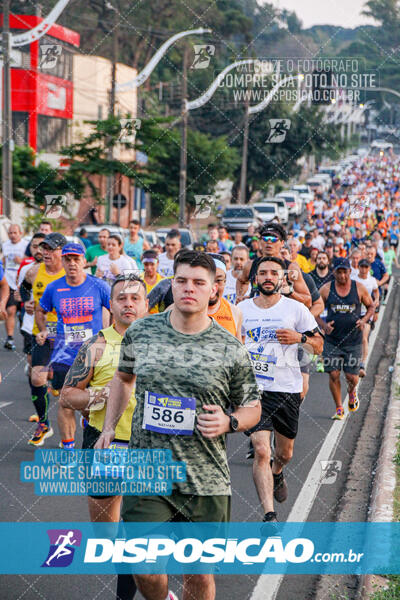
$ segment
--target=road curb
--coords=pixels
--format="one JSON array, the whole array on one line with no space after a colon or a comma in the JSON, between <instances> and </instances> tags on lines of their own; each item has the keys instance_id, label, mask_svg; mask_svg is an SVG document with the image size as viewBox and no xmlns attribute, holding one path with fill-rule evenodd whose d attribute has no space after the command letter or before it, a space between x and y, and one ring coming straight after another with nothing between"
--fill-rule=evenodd
<instances>
[{"instance_id":1,"label":"road curb","mask_svg":"<svg viewBox=\"0 0 400 600\"><path fill-rule=\"evenodd\" d=\"M400 338L399 340L396 353L393 375L390 390L390 396L383 432L383 439L379 454L373 485L369 508L369 522L388 522L393 521L393 508L394 500L393 496L396 484L396 469L394 461L399 433L400 421ZM363 600L369 599L376 587L382 580L373 575L365 575L361 578L359 598Z\"/></svg>"}]
</instances>

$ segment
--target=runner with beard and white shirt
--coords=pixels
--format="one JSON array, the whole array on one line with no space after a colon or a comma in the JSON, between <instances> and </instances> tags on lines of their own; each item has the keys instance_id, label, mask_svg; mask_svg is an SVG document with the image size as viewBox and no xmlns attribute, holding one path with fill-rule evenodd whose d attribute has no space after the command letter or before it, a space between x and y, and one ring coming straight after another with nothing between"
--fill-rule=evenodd
<instances>
[{"instance_id":1,"label":"runner with beard and white shirt","mask_svg":"<svg viewBox=\"0 0 400 600\"><path fill-rule=\"evenodd\" d=\"M292 459L294 443L297 432L303 382L298 359L298 344L307 344L307 351L316 354L322 353L323 343L315 318L303 304L295 300L282 296L280 290L284 284L285 262L278 257L263 257L257 266L256 283L260 295L254 298L245 300L238 305L243 315L242 335L244 344L249 351L258 385L262 392L262 414L259 423L246 433L251 437L255 453L253 467L253 476L259 498L265 514L264 521L277 521L272 498L281 503L287 499L287 486L282 469ZM271 464L270 436L273 430L275 435L275 455Z\"/></svg>"},{"instance_id":2,"label":"runner with beard and white shirt","mask_svg":"<svg viewBox=\"0 0 400 600\"><path fill-rule=\"evenodd\" d=\"M227 271L226 276L226 282L223 297L231 303L236 304L236 282L237 278L242 271L249 258L249 252L247 247L243 245L239 245L234 247L231 258L233 267L232 269ZM251 285L249 284L246 296L250 295L251 289Z\"/></svg>"}]
</instances>

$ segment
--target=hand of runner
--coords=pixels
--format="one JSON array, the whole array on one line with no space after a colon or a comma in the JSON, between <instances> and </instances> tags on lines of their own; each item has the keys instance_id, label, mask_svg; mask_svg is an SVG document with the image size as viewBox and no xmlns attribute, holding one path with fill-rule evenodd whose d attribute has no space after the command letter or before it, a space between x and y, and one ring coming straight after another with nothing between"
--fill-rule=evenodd
<instances>
[{"instance_id":1,"label":"hand of runner","mask_svg":"<svg viewBox=\"0 0 400 600\"><path fill-rule=\"evenodd\" d=\"M364 319L358 319L356 323L356 327L360 328L362 331L366 323Z\"/></svg>"},{"instance_id":2,"label":"hand of runner","mask_svg":"<svg viewBox=\"0 0 400 600\"><path fill-rule=\"evenodd\" d=\"M36 342L37 342L39 346L43 346L46 340L48 334L47 330L39 332L36 336Z\"/></svg>"},{"instance_id":3,"label":"hand of runner","mask_svg":"<svg viewBox=\"0 0 400 600\"><path fill-rule=\"evenodd\" d=\"M331 334L334 329L334 321L329 321L331 322L327 322L324 327L325 333L329 334L327 335Z\"/></svg>"},{"instance_id":4,"label":"hand of runner","mask_svg":"<svg viewBox=\"0 0 400 600\"><path fill-rule=\"evenodd\" d=\"M119 275L120 273L120 271L117 265L113 263L110 264L110 269L113 275Z\"/></svg>"},{"instance_id":5,"label":"hand of runner","mask_svg":"<svg viewBox=\"0 0 400 600\"><path fill-rule=\"evenodd\" d=\"M18 300L16 301L20 302L22 301L20 293L18 287L14 292L14 296L15 300Z\"/></svg>"},{"instance_id":6,"label":"hand of runner","mask_svg":"<svg viewBox=\"0 0 400 600\"><path fill-rule=\"evenodd\" d=\"M287 329L277 329L276 332L278 342L282 344L289 345L301 342L301 334L295 330Z\"/></svg>"},{"instance_id":7,"label":"hand of runner","mask_svg":"<svg viewBox=\"0 0 400 600\"><path fill-rule=\"evenodd\" d=\"M230 420L221 407L217 405L203 405L203 409L208 412L199 414L197 417L197 427L201 434L206 438L214 438L230 431Z\"/></svg>"},{"instance_id":8,"label":"hand of runner","mask_svg":"<svg viewBox=\"0 0 400 600\"><path fill-rule=\"evenodd\" d=\"M34 300L30 300L26 302L25 301L24 306L25 310L27 314L32 315L34 314L34 307L35 303Z\"/></svg>"},{"instance_id":9,"label":"hand of runner","mask_svg":"<svg viewBox=\"0 0 400 600\"><path fill-rule=\"evenodd\" d=\"M115 437L115 430L111 429L104 430L104 428L101 434L94 447L94 449L107 449Z\"/></svg>"}]
</instances>

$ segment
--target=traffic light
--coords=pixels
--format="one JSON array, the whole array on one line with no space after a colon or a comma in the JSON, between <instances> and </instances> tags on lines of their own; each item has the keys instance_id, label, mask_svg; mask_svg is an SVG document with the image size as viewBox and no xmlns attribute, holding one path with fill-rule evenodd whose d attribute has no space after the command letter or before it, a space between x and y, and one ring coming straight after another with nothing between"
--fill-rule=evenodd
<instances>
[{"instance_id":1,"label":"traffic light","mask_svg":"<svg viewBox=\"0 0 400 600\"><path fill-rule=\"evenodd\" d=\"M332 82L332 72L329 70L319 70L315 69L312 74L312 104L317 105L326 105L331 104L331 98L333 97Z\"/></svg>"}]
</instances>

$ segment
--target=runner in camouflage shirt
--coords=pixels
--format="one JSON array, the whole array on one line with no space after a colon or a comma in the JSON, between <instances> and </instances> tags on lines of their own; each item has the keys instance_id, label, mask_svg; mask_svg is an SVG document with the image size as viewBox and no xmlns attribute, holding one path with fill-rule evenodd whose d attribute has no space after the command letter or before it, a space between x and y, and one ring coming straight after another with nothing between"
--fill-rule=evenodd
<instances>
[{"instance_id":1,"label":"runner in camouflage shirt","mask_svg":"<svg viewBox=\"0 0 400 600\"><path fill-rule=\"evenodd\" d=\"M168 435L142 429L146 391L166 396L196 398L196 416L203 411L203 404L217 404L224 410L245 405L257 398L257 388L249 356L243 345L213 320L206 330L190 336L176 331L170 323L170 311L136 321L130 326L123 339L118 371L137 375L136 382L137 407L133 416L130 448L170 448L173 453L173 459L186 462L187 482L174 484L182 493L201 495L227 495L231 493L229 472L224 435L209 439L203 437L195 425L193 435Z\"/></svg>"}]
</instances>

